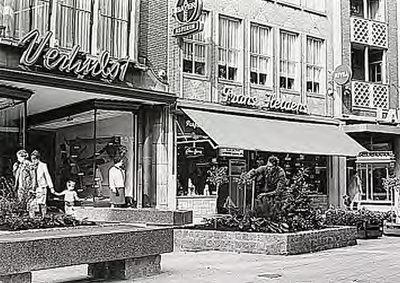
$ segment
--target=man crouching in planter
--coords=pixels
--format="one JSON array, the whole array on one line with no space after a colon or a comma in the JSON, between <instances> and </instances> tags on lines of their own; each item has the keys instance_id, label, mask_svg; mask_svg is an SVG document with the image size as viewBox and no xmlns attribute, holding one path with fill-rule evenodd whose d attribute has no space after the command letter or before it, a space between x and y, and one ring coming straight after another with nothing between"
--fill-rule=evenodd
<instances>
[{"instance_id":1,"label":"man crouching in planter","mask_svg":"<svg viewBox=\"0 0 400 283\"><path fill-rule=\"evenodd\" d=\"M250 170L244 177L248 179L253 179L257 178L261 176L264 180L264 185L257 194L256 205L256 211L270 211L268 212L274 214L277 212L276 209L278 207L265 207L267 202L265 201L267 197L275 195L278 192L285 190L286 184L286 174L283 168L279 166L279 159L275 156L270 156L267 161L266 165L259 166L258 168Z\"/></svg>"}]
</instances>

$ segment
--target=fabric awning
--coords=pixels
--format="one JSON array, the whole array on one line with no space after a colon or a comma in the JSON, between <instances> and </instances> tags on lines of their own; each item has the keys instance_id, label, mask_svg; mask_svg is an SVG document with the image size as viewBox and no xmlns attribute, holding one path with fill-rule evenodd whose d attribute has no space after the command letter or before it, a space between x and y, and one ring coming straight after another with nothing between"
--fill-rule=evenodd
<instances>
[{"instance_id":1,"label":"fabric awning","mask_svg":"<svg viewBox=\"0 0 400 283\"><path fill-rule=\"evenodd\" d=\"M287 121L264 118L234 115L189 109L182 109L203 131L221 147L285 153L292 153L318 155L343 156L355 156L361 151L367 151L363 147L341 130L335 125Z\"/></svg>"}]
</instances>

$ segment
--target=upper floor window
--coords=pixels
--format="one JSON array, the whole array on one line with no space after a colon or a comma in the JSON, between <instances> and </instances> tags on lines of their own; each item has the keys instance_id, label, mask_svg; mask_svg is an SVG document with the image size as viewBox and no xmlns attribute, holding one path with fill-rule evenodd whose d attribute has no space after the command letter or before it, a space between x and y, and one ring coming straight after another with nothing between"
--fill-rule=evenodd
<instances>
[{"instance_id":1,"label":"upper floor window","mask_svg":"<svg viewBox=\"0 0 400 283\"><path fill-rule=\"evenodd\" d=\"M386 52L380 49L375 49L368 47L362 47L353 45L351 50L352 60L352 65L353 79L370 82L384 83L384 77L382 73L383 69L383 59Z\"/></svg>"},{"instance_id":2,"label":"upper floor window","mask_svg":"<svg viewBox=\"0 0 400 283\"><path fill-rule=\"evenodd\" d=\"M299 67L300 57L298 39L298 35L293 33L285 32L282 31L280 34L280 88L291 90L298 90L299 84Z\"/></svg>"},{"instance_id":3,"label":"upper floor window","mask_svg":"<svg viewBox=\"0 0 400 283\"><path fill-rule=\"evenodd\" d=\"M128 48L129 36L128 32L130 23L130 16L132 1L126 0L99 0L99 12L98 35L97 46L99 51L108 50L111 55L119 58L126 57L128 53Z\"/></svg>"},{"instance_id":4,"label":"upper floor window","mask_svg":"<svg viewBox=\"0 0 400 283\"><path fill-rule=\"evenodd\" d=\"M385 20L384 9L384 0L351 0L350 7L351 11L351 15L378 21L383 21Z\"/></svg>"},{"instance_id":5,"label":"upper floor window","mask_svg":"<svg viewBox=\"0 0 400 283\"><path fill-rule=\"evenodd\" d=\"M80 45L81 49L86 52L90 52L92 34L91 31L91 26L92 8L91 1L83 0L57 0L57 24L56 35L57 45L62 47L69 48L73 47L75 45Z\"/></svg>"},{"instance_id":6,"label":"upper floor window","mask_svg":"<svg viewBox=\"0 0 400 283\"><path fill-rule=\"evenodd\" d=\"M326 9L325 4L325 0L305 0L305 7L316 11L325 12Z\"/></svg>"},{"instance_id":7,"label":"upper floor window","mask_svg":"<svg viewBox=\"0 0 400 283\"><path fill-rule=\"evenodd\" d=\"M319 39L309 37L307 38L306 55L306 91L314 93L322 93L322 89L321 89L323 81L324 62L323 49L323 41Z\"/></svg>"},{"instance_id":8,"label":"upper floor window","mask_svg":"<svg viewBox=\"0 0 400 283\"><path fill-rule=\"evenodd\" d=\"M240 24L239 20L232 19L224 17L220 17L219 22L218 59L218 77L224 79L235 81L239 80L238 79L238 69L240 48L241 44L240 43L239 32Z\"/></svg>"},{"instance_id":9,"label":"upper floor window","mask_svg":"<svg viewBox=\"0 0 400 283\"><path fill-rule=\"evenodd\" d=\"M255 24L251 24L250 37L250 79L251 83L262 85L272 85L272 51L271 28L265 27Z\"/></svg>"},{"instance_id":10,"label":"upper floor window","mask_svg":"<svg viewBox=\"0 0 400 283\"><path fill-rule=\"evenodd\" d=\"M38 29L43 35L48 30L49 14L49 0L9 0L7 1L0 1L0 35L1 35L7 38L13 38L17 39L21 38L31 30L34 29Z\"/></svg>"},{"instance_id":11,"label":"upper floor window","mask_svg":"<svg viewBox=\"0 0 400 283\"><path fill-rule=\"evenodd\" d=\"M183 70L185 73L189 73L201 75L206 75L207 50L207 39L209 27L209 18L208 13L203 13L200 20L204 25L204 30L199 33L185 37L183 44Z\"/></svg>"}]
</instances>

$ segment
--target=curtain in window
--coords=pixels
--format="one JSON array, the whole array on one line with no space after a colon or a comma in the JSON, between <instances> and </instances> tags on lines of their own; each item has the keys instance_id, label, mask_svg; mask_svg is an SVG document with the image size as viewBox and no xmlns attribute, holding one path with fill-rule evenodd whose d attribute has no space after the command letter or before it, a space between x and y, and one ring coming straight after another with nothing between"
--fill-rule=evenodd
<instances>
[{"instance_id":1,"label":"curtain in window","mask_svg":"<svg viewBox=\"0 0 400 283\"><path fill-rule=\"evenodd\" d=\"M60 47L70 48L75 45L79 44L84 52L90 52L90 45L91 37L90 31L91 27L90 23L91 13L91 1L85 0L57 0L57 23L56 38Z\"/></svg>"},{"instance_id":2,"label":"curtain in window","mask_svg":"<svg viewBox=\"0 0 400 283\"><path fill-rule=\"evenodd\" d=\"M49 0L32 0L32 13L30 13L30 0L0 0L0 27L2 27L2 36L10 38L21 38L31 30L29 29L38 29L43 36L48 29L49 3Z\"/></svg>"},{"instance_id":3,"label":"curtain in window","mask_svg":"<svg viewBox=\"0 0 400 283\"><path fill-rule=\"evenodd\" d=\"M221 65L226 65L233 66L237 67L238 63L238 49L239 41L238 43L239 22L231 20L224 18L220 18L219 31L219 46L221 47L219 50L219 61Z\"/></svg>"},{"instance_id":4,"label":"curtain in window","mask_svg":"<svg viewBox=\"0 0 400 283\"><path fill-rule=\"evenodd\" d=\"M285 33L281 33L280 38L280 44L281 42L280 51L280 65L281 75L289 77L294 78L296 74L297 64L298 59L297 52L297 46L296 44L297 36L293 34Z\"/></svg>"},{"instance_id":5,"label":"curtain in window","mask_svg":"<svg viewBox=\"0 0 400 283\"><path fill-rule=\"evenodd\" d=\"M323 62L322 45L322 41L315 39L309 38L307 39L306 62L307 66L306 71L306 78L308 86L307 87L307 91L320 92L319 86L321 85L321 79L322 71L324 63Z\"/></svg>"},{"instance_id":6,"label":"curtain in window","mask_svg":"<svg viewBox=\"0 0 400 283\"><path fill-rule=\"evenodd\" d=\"M271 53L270 48L270 28L263 27L256 25L252 25L250 29L251 34L250 35L250 52L251 54L250 59L250 63L251 71L264 73L268 73L268 67L269 57Z\"/></svg>"},{"instance_id":7,"label":"curtain in window","mask_svg":"<svg viewBox=\"0 0 400 283\"><path fill-rule=\"evenodd\" d=\"M111 55L120 58L128 56L128 44L129 36L128 32L129 28L129 0L121 0L117 1L113 0L100 0L99 9L99 17L98 40L98 51L108 50Z\"/></svg>"}]
</instances>

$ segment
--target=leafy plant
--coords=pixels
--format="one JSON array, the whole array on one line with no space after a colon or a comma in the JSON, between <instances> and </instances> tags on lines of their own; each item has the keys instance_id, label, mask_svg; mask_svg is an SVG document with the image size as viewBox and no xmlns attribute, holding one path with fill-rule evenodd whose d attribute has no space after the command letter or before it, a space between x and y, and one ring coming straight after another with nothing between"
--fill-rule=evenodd
<instances>
[{"instance_id":1,"label":"leafy plant","mask_svg":"<svg viewBox=\"0 0 400 283\"><path fill-rule=\"evenodd\" d=\"M386 220L390 221L393 217L392 212L377 212L368 210L364 208L360 210L354 211L336 208L330 208L326 213L326 220L325 218L326 225L335 226L356 226L357 228L361 228L365 222L371 224L379 224Z\"/></svg>"},{"instance_id":2,"label":"leafy plant","mask_svg":"<svg viewBox=\"0 0 400 283\"><path fill-rule=\"evenodd\" d=\"M225 184L229 182L229 179L227 173L228 168L226 167L218 167L214 166L207 172L208 176L206 181L210 184L214 185L215 186L219 186L223 184Z\"/></svg>"}]
</instances>

